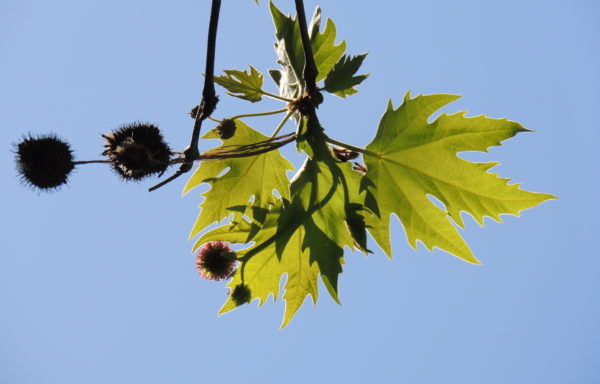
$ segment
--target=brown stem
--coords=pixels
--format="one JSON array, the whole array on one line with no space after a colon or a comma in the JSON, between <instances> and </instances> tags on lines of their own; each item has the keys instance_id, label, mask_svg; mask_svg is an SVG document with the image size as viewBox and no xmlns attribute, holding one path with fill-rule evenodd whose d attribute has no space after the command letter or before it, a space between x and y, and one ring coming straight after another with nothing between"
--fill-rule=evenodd
<instances>
[{"instance_id":1,"label":"brown stem","mask_svg":"<svg viewBox=\"0 0 600 384\"><path fill-rule=\"evenodd\" d=\"M305 59L305 63L303 71L303 78L305 82L307 92L313 101L317 100L315 97L319 92L315 82L318 75L318 70L315 63L309 36L304 7L303 0L295 0L296 9L297 13L302 43ZM316 106L321 103L315 103Z\"/></svg>"},{"instance_id":2,"label":"brown stem","mask_svg":"<svg viewBox=\"0 0 600 384\"><path fill-rule=\"evenodd\" d=\"M316 108L324 100L316 85L316 78L318 74L309 38L306 17L304 7L303 0L295 0L296 7L302 44L305 57L305 66L303 72L303 78L306 88L306 94L308 97L308 102L303 105L301 113L307 118L307 130L303 134L303 139L307 140L310 146L314 148L320 148L315 152L315 156L330 156L329 152L325 150L326 144L324 138L325 136L317 115Z\"/></svg>"},{"instance_id":3,"label":"brown stem","mask_svg":"<svg viewBox=\"0 0 600 384\"><path fill-rule=\"evenodd\" d=\"M76 165L89 164L100 164L113 163L109 160L89 160L87 161L76 161L72 163Z\"/></svg>"},{"instance_id":4,"label":"brown stem","mask_svg":"<svg viewBox=\"0 0 600 384\"><path fill-rule=\"evenodd\" d=\"M191 161L200 160L210 160L234 158L250 157L269 152L277 149L295 140L297 136L293 133L284 135L271 139L255 143L245 145L226 147L222 147L199 154ZM177 172L149 189L149 191L153 191L159 188L180 176L182 173L178 170ZM180 163L185 164L189 161L183 157L179 157L171 160L170 164Z\"/></svg>"},{"instance_id":5,"label":"brown stem","mask_svg":"<svg viewBox=\"0 0 600 384\"><path fill-rule=\"evenodd\" d=\"M211 115L214 111L218 102L214 86L214 66L218 21L220 12L221 0L212 0L211 11L208 34L204 85L199 109L196 115L190 144L183 152L185 159L177 172L165 180L150 188L149 191L157 189L192 169L193 162L199 155L198 145L202 122Z\"/></svg>"},{"instance_id":6,"label":"brown stem","mask_svg":"<svg viewBox=\"0 0 600 384\"><path fill-rule=\"evenodd\" d=\"M288 134L275 139L284 139L280 141L273 140L268 142L252 144L238 147L237 148L225 151L209 151L204 153L199 156L199 160L221 159L234 158L249 157L272 151L281 147L295 140L297 136L294 134Z\"/></svg>"}]
</instances>

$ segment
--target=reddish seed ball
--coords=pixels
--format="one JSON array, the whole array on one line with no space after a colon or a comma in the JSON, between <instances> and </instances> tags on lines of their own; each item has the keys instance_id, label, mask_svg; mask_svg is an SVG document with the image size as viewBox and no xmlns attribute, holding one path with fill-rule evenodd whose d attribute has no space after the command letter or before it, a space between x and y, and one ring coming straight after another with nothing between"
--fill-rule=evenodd
<instances>
[{"instance_id":1,"label":"reddish seed ball","mask_svg":"<svg viewBox=\"0 0 600 384\"><path fill-rule=\"evenodd\" d=\"M230 277L234 270L236 265L236 254L226 242L220 241L211 241L202 245L197 254L196 259L196 265L202 277L206 279L218 281Z\"/></svg>"}]
</instances>

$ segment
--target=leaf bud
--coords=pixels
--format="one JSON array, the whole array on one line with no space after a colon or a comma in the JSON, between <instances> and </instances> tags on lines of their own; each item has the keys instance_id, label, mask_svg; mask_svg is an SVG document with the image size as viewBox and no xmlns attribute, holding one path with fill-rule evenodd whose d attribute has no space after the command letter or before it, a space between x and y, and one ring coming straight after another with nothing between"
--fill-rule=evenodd
<instances>
[{"instance_id":1,"label":"leaf bud","mask_svg":"<svg viewBox=\"0 0 600 384\"><path fill-rule=\"evenodd\" d=\"M234 120L230 119L226 119L222 121L220 125L215 128L215 132L221 139L225 140L230 138L234 136L236 129L236 125Z\"/></svg>"},{"instance_id":2,"label":"leaf bud","mask_svg":"<svg viewBox=\"0 0 600 384\"><path fill-rule=\"evenodd\" d=\"M192 119L196 119L197 117L198 112L200 107L201 106L197 105L193 107L189 113Z\"/></svg>"},{"instance_id":3,"label":"leaf bud","mask_svg":"<svg viewBox=\"0 0 600 384\"><path fill-rule=\"evenodd\" d=\"M333 152L336 159L342 162L346 162L350 160L352 160L358 157L359 153L355 151L343 148L337 147L332 147Z\"/></svg>"},{"instance_id":4,"label":"leaf bud","mask_svg":"<svg viewBox=\"0 0 600 384\"><path fill-rule=\"evenodd\" d=\"M367 168L365 165L354 162L352 168L353 170L361 174L361 175L365 175L367 172Z\"/></svg>"}]
</instances>

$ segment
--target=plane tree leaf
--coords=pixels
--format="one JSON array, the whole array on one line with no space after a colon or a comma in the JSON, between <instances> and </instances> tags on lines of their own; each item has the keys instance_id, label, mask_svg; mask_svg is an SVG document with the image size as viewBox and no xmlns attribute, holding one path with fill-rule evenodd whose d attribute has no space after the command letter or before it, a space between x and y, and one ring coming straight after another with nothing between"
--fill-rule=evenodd
<instances>
[{"instance_id":1,"label":"plane tree leaf","mask_svg":"<svg viewBox=\"0 0 600 384\"><path fill-rule=\"evenodd\" d=\"M369 231L385 252L390 256L389 223L391 213L397 215L405 230L408 241L414 248L418 239L429 249L437 247L469 262L479 263L450 219L460 227L465 227L460 212L467 212L482 226L486 215L499 222L501 214L519 215L520 211L534 206L554 197L550 195L522 190L518 184L508 184L508 180L488 171L499 163L475 163L461 159L455 154L465 151L487 151L488 147L500 145L502 141L527 130L517 123L503 119L495 119L482 116L466 117L464 112L452 114L443 114L429 124L428 120L437 110L460 97L454 95L438 94L412 98L407 94L402 105L395 110L390 102L380 122L375 138L366 148L365 160L368 168L367 176L371 183L366 188L377 206L378 214L365 216ZM439 208L431 202L427 195L436 197L446 208Z\"/></svg>"},{"instance_id":2,"label":"plane tree leaf","mask_svg":"<svg viewBox=\"0 0 600 384\"><path fill-rule=\"evenodd\" d=\"M276 199L275 190L285 199L289 199L289 181L286 172L294 169L293 165L280 154L279 150L275 150L255 156L248 157L202 161L185 186L183 193L187 193L192 189L204 183L210 184L210 189L203 194L204 200L200 206L201 210L189 238L194 237L210 224L220 221L235 212L238 207L245 207L249 205L252 209L245 211L246 215L259 211L266 211ZM235 120L236 126L236 132L234 136L224 141L222 146L241 145L263 141L269 138L251 128L240 120ZM203 138L218 138L214 131L209 131Z\"/></svg>"},{"instance_id":3,"label":"plane tree leaf","mask_svg":"<svg viewBox=\"0 0 600 384\"><path fill-rule=\"evenodd\" d=\"M409 243L415 249L419 240L427 249L439 248L468 262L479 263L459 232L464 228L463 211L483 227L485 216L500 222L502 213L514 215L554 197L548 194L529 192L489 171L497 162L477 163L458 158L458 154L467 151L486 151L526 129L516 122L483 116L467 117L465 112L431 116L460 96L441 94L412 97L408 94L397 109L389 102L372 142L364 150L329 138L315 116L297 100L305 91L303 76L305 58L297 19L281 12L271 0L269 6L275 27L275 48L281 69L269 70L269 74L277 85L281 96L293 100L288 107L297 107L295 135L286 137L296 141L297 149L306 153L307 158L290 183L286 173L294 167L276 150L255 155L248 148L266 148L273 142L237 119L237 134L201 158L227 153L245 157L202 161L184 189L184 193L201 184L209 185L190 237L198 237L193 250L212 240L228 241L236 244L237 267L228 285L230 294L219 313L225 313L256 299L261 307L270 296L284 299L285 305L282 327L286 327L309 295L317 303L319 278L332 298L339 303L338 278L343 266L345 247L368 254L367 232L391 258L390 223L392 214L399 218ZM367 54L354 56L344 55L346 42L336 43L336 25L329 19L321 32L321 11L318 6L307 29L318 74L316 82L322 81L321 89L343 98L355 93L368 74L357 74ZM251 66L248 71L227 70L224 75L215 78L231 95L254 102L262 99L263 75ZM366 166L351 162L358 154L351 151L362 152ZM345 149L334 148L335 158L329 146L331 142ZM210 131L204 138L217 138L216 133ZM210 230L205 230L216 222L221 224Z\"/></svg>"},{"instance_id":4,"label":"plane tree leaf","mask_svg":"<svg viewBox=\"0 0 600 384\"><path fill-rule=\"evenodd\" d=\"M282 66L282 70L271 70L270 74L279 87L281 96L294 99L301 95L304 90L304 83L302 79L302 73L305 61L297 18L286 15L277 8L274 3L270 1L270 8L276 31L276 39L275 48L278 58L278 63ZM324 32L319 32L321 21L321 10L317 6L309 27L309 35L314 58L318 71L317 81L323 80L334 67L346 49L345 40L335 46L336 30L335 23L328 18Z\"/></svg>"},{"instance_id":5,"label":"plane tree leaf","mask_svg":"<svg viewBox=\"0 0 600 384\"><path fill-rule=\"evenodd\" d=\"M224 70L225 75L221 76L215 76L214 81L228 90L229 95L233 96L253 102L256 102L261 100L263 93L262 89L263 85L263 74L258 71L253 67L249 65L249 71L229 70Z\"/></svg>"},{"instance_id":6,"label":"plane tree leaf","mask_svg":"<svg viewBox=\"0 0 600 384\"><path fill-rule=\"evenodd\" d=\"M369 76L366 74L355 76L355 75L368 53L363 54L352 57L347 55L342 56L329 73L325 79L324 85L324 89L329 92L343 98L358 92L354 87L359 84Z\"/></svg>"},{"instance_id":7,"label":"plane tree leaf","mask_svg":"<svg viewBox=\"0 0 600 384\"><path fill-rule=\"evenodd\" d=\"M237 253L240 264L229 285L232 293L238 286L243 285L249 289L251 300L258 299L261 306L270 295L278 299L281 277L287 276L283 298L286 304L282 327L287 325L309 294L315 304L318 297L318 275L333 298L338 303L338 276L342 270L344 246L354 249L362 242L361 233L365 233L364 219L361 227L360 210L356 210L354 204L359 201L360 175L350 169L350 163L339 164L331 160L319 161L308 159L291 184L291 202L285 209L282 201L272 206L258 234L252 238L254 245ZM229 226L225 225L202 235L195 247L212 240L222 240L238 243L246 243L251 224L243 219L241 223ZM244 303L236 302L235 297L230 295L220 312L227 312Z\"/></svg>"}]
</instances>

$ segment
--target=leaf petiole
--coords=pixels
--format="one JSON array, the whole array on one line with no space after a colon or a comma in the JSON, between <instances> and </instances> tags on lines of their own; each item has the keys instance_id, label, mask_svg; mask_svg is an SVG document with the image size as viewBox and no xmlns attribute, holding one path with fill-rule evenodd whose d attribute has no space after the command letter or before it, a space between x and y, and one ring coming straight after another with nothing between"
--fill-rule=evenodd
<instances>
[{"instance_id":1,"label":"leaf petiole","mask_svg":"<svg viewBox=\"0 0 600 384\"><path fill-rule=\"evenodd\" d=\"M283 108L277 110L265 112L255 113L241 114L233 116L229 118L233 120L248 117L254 117L267 116L271 115L278 114L288 111L288 109L287 108Z\"/></svg>"},{"instance_id":2,"label":"leaf petiole","mask_svg":"<svg viewBox=\"0 0 600 384\"><path fill-rule=\"evenodd\" d=\"M287 98L277 95L273 94L269 92L263 90L259 91L264 95L271 98L278 100L283 101L290 103L294 101L295 100Z\"/></svg>"},{"instance_id":3,"label":"leaf petiole","mask_svg":"<svg viewBox=\"0 0 600 384\"><path fill-rule=\"evenodd\" d=\"M294 109L288 111L288 112L279 124L271 136L271 138L274 138L280 131L285 124L297 109L298 108L294 108Z\"/></svg>"}]
</instances>

